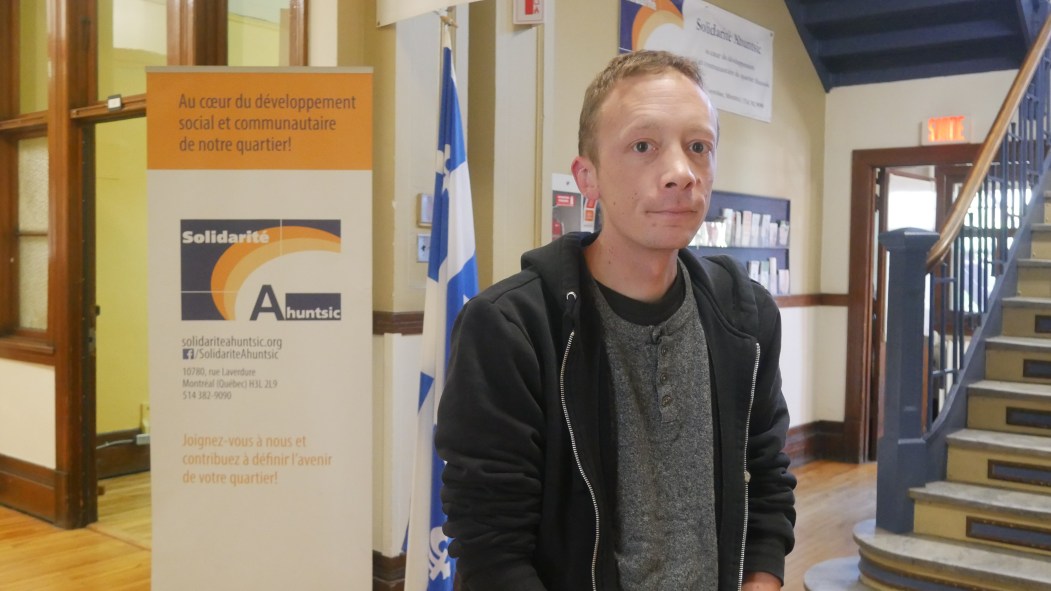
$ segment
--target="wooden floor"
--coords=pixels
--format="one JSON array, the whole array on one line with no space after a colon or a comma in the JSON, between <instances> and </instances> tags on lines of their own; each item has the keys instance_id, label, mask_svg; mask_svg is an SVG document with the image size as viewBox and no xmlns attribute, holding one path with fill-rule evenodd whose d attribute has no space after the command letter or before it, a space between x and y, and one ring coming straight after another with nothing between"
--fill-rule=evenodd
<instances>
[{"instance_id":1,"label":"wooden floor","mask_svg":"<svg viewBox=\"0 0 1051 591\"><path fill-rule=\"evenodd\" d=\"M145 473L103 481L106 491L99 499L100 522L87 529L63 530L17 512L0 507L0 589L7 591L144 591L150 589L150 517L149 474ZM796 550L787 558L785 591L803 591L802 577L809 567L826 559L858 554L850 533L856 523L875 516L875 464L858 465L827 462L814 462L793 470L799 479L797 502Z\"/></svg>"}]
</instances>

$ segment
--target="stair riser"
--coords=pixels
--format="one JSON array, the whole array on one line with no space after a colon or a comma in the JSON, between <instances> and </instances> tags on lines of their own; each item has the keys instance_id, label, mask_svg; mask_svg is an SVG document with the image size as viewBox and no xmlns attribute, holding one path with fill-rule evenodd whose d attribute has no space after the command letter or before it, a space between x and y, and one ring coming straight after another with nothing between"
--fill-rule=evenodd
<instances>
[{"instance_id":1,"label":"stair riser","mask_svg":"<svg viewBox=\"0 0 1051 591\"><path fill-rule=\"evenodd\" d=\"M1037 267L1026 267L1020 266L1018 270L1018 295L1028 297L1051 297L1051 268Z\"/></svg>"},{"instance_id":2,"label":"stair riser","mask_svg":"<svg viewBox=\"0 0 1051 591\"><path fill-rule=\"evenodd\" d=\"M869 563L860 574L859 578L863 583L878 591L900 591L904 589L911 591L925 591L942 588L989 591L1018 591L1018 583L1005 583L987 580L977 580L967 577L967 573L958 570L951 572L938 571L906 560L895 560L882 555L877 555L861 547L860 554ZM883 580L894 578L893 583Z\"/></svg>"},{"instance_id":3,"label":"stair riser","mask_svg":"<svg viewBox=\"0 0 1051 591\"><path fill-rule=\"evenodd\" d=\"M1032 258L1037 259L1051 259L1051 232L1043 231L1034 231L1032 235Z\"/></svg>"},{"instance_id":4,"label":"stair riser","mask_svg":"<svg viewBox=\"0 0 1051 591\"><path fill-rule=\"evenodd\" d=\"M1003 321L1002 334L1009 336L1044 338L1051 339L1051 308L1046 309L1005 307L1003 313Z\"/></svg>"},{"instance_id":5,"label":"stair riser","mask_svg":"<svg viewBox=\"0 0 1051 591\"><path fill-rule=\"evenodd\" d=\"M1051 459L1026 457L1020 454L993 453L985 450L955 447L950 444L948 456L947 473L948 480L952 481L1051 495Z\"/></svg>"},{"instance_id":6,"label":"stair riser","mask_svg":"<svg viewBox=\"0 0 1051 591\"><path fill-rule=\"evenodd\" d=\"M1051 400L1001 398L971 393L968 399L968 428L975 429L1051 437Z\"/></svg>"},{"instance_id":7,"label":"stair riser","mask_svg":"<svg viewBox=\"0 0 1051 591\"><path fill-rule=\"evenodd\" d=\"M1051 525L1045 521L1031 520L1012 515L981 511L972 508L938 505L918 501L915 506L915 533L925 535L941 537L963 542L1011 549L1051 557Z\"/></svg>"},{"instance_id":8,"label":"stair riser","mask_svg":"<svg viewBox=\"0 0 1051 591\"><path fill-rule=\"evenodd\" d=\"M996 380L1022 382L1042 384L1051 384L1051 352L1039 351L1031 351L997 348L990 344L986 348L986 378L990 380Z\"/></svg>"},{"instance_id":9,"label":"stair riser","mask_svg":"<svg viewBox=\"0 0 1051 591\"><path fill-rule=\"evenodd\" d=\"M859 581L871 588L874 591L899 591L900 588L883 585L876 581L862 574L859 577ZM806 591L810 591L808 588Z\"/></svg>"}]
</instances>

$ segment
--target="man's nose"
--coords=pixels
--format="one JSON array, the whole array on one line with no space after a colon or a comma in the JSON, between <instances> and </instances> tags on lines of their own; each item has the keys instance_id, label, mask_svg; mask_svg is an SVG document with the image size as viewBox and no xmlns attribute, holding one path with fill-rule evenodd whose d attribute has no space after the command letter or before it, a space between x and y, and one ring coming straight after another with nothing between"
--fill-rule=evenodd
<instances>
[{"instance_id":1,"label":"man's nose","mask_svg":"<svg viewBox=\"0 0 1051 591\"><path fill-rule=\"evenodd\" d=\"M665 152L664 165L664 170L662 174L662 188L671 189L688 190L693 188L693 186L697 181L697 177L690 164L689 156L680 148L674 148Z\"/></svg>"}]
</instances>

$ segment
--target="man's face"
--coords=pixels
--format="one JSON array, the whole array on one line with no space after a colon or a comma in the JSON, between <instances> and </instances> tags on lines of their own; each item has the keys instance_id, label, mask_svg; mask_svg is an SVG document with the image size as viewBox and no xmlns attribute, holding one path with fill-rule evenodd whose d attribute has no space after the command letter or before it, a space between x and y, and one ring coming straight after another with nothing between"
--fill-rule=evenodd
<instances>
[{"instance_id":1,"label":"man's face","mask_svg":"<svg viewBox=\"0 0 1051 591\"><path fill-rule=\"evenodd\" d=\"M717 130L716 114L706 94L691 80L677 71L668 71L660 74L630 77L618 82L600 108L594 145L598 163L579 156L572 165L578 184L586 196L599 199L603 208L602 240L609 246L625 254L644 254L645 250L662 251L684 248L695 235L707 212L716 165L715 150Z\"/></svg>"}]
</instances>

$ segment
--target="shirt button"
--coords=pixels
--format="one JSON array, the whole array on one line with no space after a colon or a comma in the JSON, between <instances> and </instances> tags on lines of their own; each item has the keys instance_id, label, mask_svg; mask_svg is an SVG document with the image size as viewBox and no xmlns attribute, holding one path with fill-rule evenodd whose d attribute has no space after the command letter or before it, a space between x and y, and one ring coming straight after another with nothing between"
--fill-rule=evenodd
<instances>
[{"instance_id":1,"label":"shirt button","mask_svg":"<svg viewBox=\"0 0 1051 591\"><path fill-rule=\"evenodd\" d=\"M672 402L672 397L669 395L667 395L663 397L661 402L663 407L668 407Z\"/></svg>"},{"instance_id":2,"label":"shirt button","mask_svg":"<svg viewBox=\"0 0 1051 591\"><path fill-rule=\"evenodd\" d=\"M661 347L660 352L661 356L666 355L668 350L667 347Z\"/></svg>"},{"instance_id":3,"label":"shirt button","mask_svg":"<svg viewBox=\"0 0 1051 591\"><path fill-rule=\"evenodd\" d=\"M667 375L665 374L661 374L659 378L660 383L664 384L665 383L667 382Z\"/></svg>"}]
</instances>

